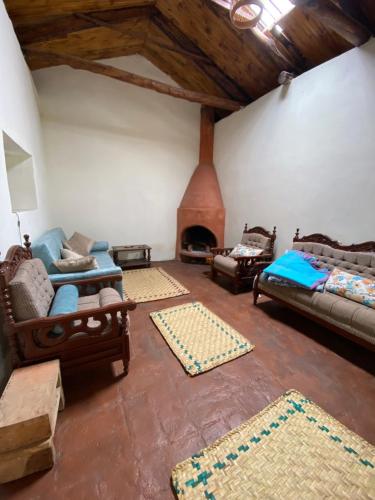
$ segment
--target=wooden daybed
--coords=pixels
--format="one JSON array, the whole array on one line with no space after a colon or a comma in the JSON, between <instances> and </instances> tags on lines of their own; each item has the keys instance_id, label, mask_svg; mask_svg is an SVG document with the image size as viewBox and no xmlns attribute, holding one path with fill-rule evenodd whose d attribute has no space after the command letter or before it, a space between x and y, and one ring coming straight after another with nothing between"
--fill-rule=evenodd
<instances>
[{"instance_id":1,"label":"wooden daybed","mask_svg":"<svg viewBox=\"0 0 375 500\"><path fill-rule=\"evenodd\" d=\"M322 293L298 288L289 288L276 285L267 281L265 274L261 271L268 266L265 263L259 271L254 283L253 298L256 306L259 295L265 295L279 302L326 327L370 349L375 351L375 309L326 291ZM356 275L360 275L375 280L375 240L356 244L344 245L320 233L300 237L298 228L293 241L293 248L314 255L318 260L320 266L331 270L335 267Z\"/></svg>"}]
</instances>

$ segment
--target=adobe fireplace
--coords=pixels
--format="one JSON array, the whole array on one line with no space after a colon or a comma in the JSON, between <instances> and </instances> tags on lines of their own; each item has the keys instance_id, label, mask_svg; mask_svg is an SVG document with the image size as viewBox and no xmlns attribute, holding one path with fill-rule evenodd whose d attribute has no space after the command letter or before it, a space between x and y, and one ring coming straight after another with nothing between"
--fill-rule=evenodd
<instances>
[{"instance_id":1,"label":"adobe fireplace","mask_svg":"<svg viewBox=\"0 0 375 500\"><path fill-rule=\"evenodd\" d=\"M186 262L198 260L205 261L210 254L210 248L224 245L225 211L215 168L213 162L214 128L214 112L213 108L201 107L200 147L199 162L191 178L177 212L177 228L176 257Z\"/></svg>"}]
</instances>

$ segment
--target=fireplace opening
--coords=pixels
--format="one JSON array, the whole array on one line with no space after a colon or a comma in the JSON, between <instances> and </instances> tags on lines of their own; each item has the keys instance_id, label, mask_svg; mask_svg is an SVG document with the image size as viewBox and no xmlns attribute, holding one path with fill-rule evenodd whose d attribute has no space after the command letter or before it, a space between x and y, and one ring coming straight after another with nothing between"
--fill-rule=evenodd
<instances>
[{"instance_id":1,"label":"fireplace opening","mask_svg":"<svg viewBox=\"0 0 375 500\"><path fill-rule=\"evenodd\" d=\"M180 253L181 257L184 261L201 260L205 260L211 255L211 248L217 246L217 240L214 234L209 230L203 226L195 225L184 230L181 236L181 245L182 249Z\"/></svg>"}]
</instances>

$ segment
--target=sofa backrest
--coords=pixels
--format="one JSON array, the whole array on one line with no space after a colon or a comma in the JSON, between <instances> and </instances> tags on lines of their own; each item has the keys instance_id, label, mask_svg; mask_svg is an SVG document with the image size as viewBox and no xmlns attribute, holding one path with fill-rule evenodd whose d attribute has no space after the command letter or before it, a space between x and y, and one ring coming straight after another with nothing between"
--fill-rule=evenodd
<instances>
[{"instance_id":1,"label":"sofa backrest","mask_svg":"<svg viewBox=\"0 0 375 500\"><path fill-rule=\"evenodd\" d=\"M375 279L375 252L355 252L332 248L331 246L325 244L314 242L293 242L293 249L299 250L311 254L317 258L320 266L331 270L336 267L350 273L363 276L371 279Z\"/></svg>"},{"instance_id":2,"label":"sofa backrest","mask_svg":"<svg viewBox=\"0 0 375 500\"><path fill-rule=\"evenodd\" d=\"M258 233L250 233L244 232L241 241L242 244L248 245L253 247L262 249L265 251L270 249L271 242L271 238L270 238Z\"/></svg>"},{"instance_id":3,"label":"sofa backrest","mask_svg":"<svg viewBox=\"0 0 375 500\"><path fill-rule=\"evenodd\" d=\"M64 231L60 228L54 228L46 232L33 243L31 248L33 257L41 259L44 264L48 274L52 274L59 273L59 270L54 266L53 262L57 260L61 259L61 250L63 247L62 243L66 238Z\"/></svg>"},{"instance_id":4,"label":"sofa backrest","mask_svg":"<svg viewBox=\"0 0 375 500\"><path fill-rule=\"evenodd\" d=\"M47 316L52 301L54 296L54 291L43 262L37 258L23 261L19 266L17 271L13 279L9 283L13 313L14 317L16 321L22 321Z\"/></svg>"}]
</instances>

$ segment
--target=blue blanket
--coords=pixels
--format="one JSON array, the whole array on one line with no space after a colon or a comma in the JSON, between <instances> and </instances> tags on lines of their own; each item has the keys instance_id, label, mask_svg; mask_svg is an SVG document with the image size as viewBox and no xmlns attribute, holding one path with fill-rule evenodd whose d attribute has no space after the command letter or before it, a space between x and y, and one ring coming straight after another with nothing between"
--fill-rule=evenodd
<instances>
[{"instance_id":1,"label":"blue blanket","mask_svg":"<svg viewBox=\"0 0 375 500\"><path fill-rule=\"evenodd\" d=\"M325 269L323 270L319 270L313 267L312 263L316 261L314 257L296 250L291 250L274 261L271 265L264 269L264 272L268 275L274 276L285 279L300 286L313 290L321 284L326 282L329 276L329 271Z\"/></svg>"}]
</instances>

